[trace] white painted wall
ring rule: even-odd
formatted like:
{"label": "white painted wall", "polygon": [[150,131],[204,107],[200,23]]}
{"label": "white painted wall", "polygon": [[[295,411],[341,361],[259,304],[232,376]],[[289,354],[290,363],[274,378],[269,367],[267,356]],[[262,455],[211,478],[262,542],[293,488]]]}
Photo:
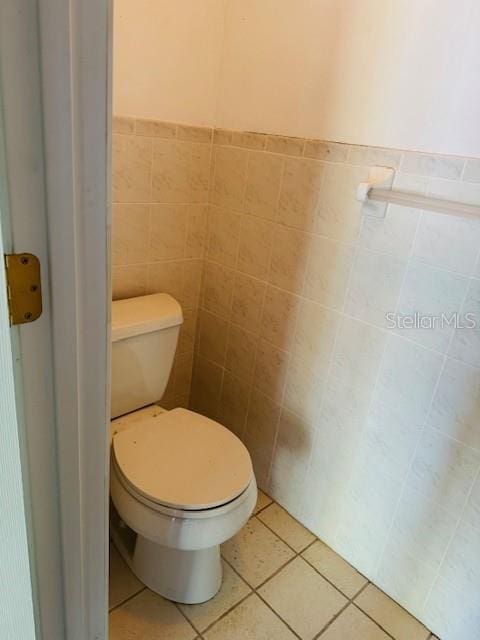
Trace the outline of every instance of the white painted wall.
{"label": "white painted wall", "polygon": [[114,0],[114,71],[113,94],[114,113],[201,125],[214,125],[224,25],[225,0],[118,0]]}
{"label": "white painted wall", "polygon": [[480,4],[475,0],[210,0],[115,0],[114,109],[116,114],[327,139],[353,143],[466,155],[480,155]]}
{"label": "white painted wall", "polygon": [[316,0],[227,0],[226,28],[218,109],[217,126],[336,140],[344,142],[466,155],[480,155],[480,4],[473,0]]}

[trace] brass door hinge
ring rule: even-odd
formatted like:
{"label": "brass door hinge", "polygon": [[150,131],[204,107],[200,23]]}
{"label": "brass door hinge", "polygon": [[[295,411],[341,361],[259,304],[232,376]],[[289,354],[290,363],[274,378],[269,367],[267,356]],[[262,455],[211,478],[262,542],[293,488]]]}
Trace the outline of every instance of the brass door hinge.
{"label": "brass door hinge", "polygon": [[5,261],[7,285],[7,291],[11,326],[14,325],[32,322],[40,317],[42,310],[42,300],[40,270],[40,263],[37,257],[28,253],[23,253],[19,254],[9,254],[5,255]]}

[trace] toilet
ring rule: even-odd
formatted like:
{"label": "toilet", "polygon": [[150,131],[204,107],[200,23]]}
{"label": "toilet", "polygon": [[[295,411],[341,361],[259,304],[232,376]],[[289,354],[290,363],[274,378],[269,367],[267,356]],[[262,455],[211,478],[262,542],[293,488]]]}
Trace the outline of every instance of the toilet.
{"label": "toilet", "polygon": [[222,580],[220,544],[235,535],[249,519],[256,503],[257,489],[249,453],[241,441],[222,425],[206,417],[182,408],[165,410],[155,404],[164,393],[172,367],[179,333],[183,318],[180,304],[168,294],[156,294],[112,302],[111,438],[110,455],[110,531],[117,548],[133,572],[149,588],[168,599],[185,604],[201,603],[213,597],[219,590]]}

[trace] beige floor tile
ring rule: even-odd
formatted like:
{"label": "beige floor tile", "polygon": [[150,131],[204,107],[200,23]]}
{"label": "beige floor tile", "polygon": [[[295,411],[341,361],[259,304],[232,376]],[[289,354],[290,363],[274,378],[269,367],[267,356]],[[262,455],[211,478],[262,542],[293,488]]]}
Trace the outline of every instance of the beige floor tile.
{"label": "beige floor tile", "polygon": [[273,502],[272,499],[259,489],[258,490],[258,494],[256,506],[255,505],[254,513],[257,514],[260,510],[264,508]]}
{"label": "beige floor tile", "polygon": [[373,585],[369,585],[355,600],[355,603],[364,611],[381,625],[388,633],[392,635],[398,640],[425,640],[430,637],[430,632],[416,619],[385,594]]}
{"label": "beige floor tile", "polygon": [[180,605],[181,609],[186,616],[199,631],[204,630],[246,596],[251,590],[249,586],[239,577],[229,565],[223,562],[223,582],[219,593],[212,599],[202,604],[192,605]]}
{"label": "beige floor tile", "polygon": [[259,589],[259,593],[288,625],[305,640],[310,640],[316,636],[335,615],[347,604],[348,600],[342,595],[323,578],[306,562],[301,558],[296,558]]}
{"label": "beige floor tile", "polygon": [[320,637],[320,640],[391,640],[387,634],[382,631],[377,625],[354,606],[350,605],[326,630]]}
{"label": "beige floor tile", "polygon": [[222,553],[225,558],[251,586],[257,587],[294,556],[294,552],[255,517],[250,519],[240,532],[233,538],[222,545]]}
{"label": "beige floor tile", "polygon": [[302,555],[305,559],[349,598],[353,598],[368,581],[348,563],[320,540],[318,540],[305,551]]}
{"label": "beige floor tile", "polygon": [[208,631],[204,635],[205,640],[292,640],[296,637],[288,628],[256,595],[253,594],[218,622]]}
{"label": "beige floor tile", "polygon": [[110,627],[109,640],[160,640],[191,640],[196,637],[196,633],[172,602],[166,600],[148,590],[145,590],[112,612],[109,617],[109,623]]}
{"label": "beige floor tile", "polygon": [[110,543],[109,587],[109,608],[113,608],[145,587],[130,570],[121,557],[114,545]]}
{"label": "beige floor tile", "polygon": [[315,536],[287,513],[282,507],[275,503],[258,514],[258,518],[277,534],[283,540],[299,553],[303,549],[315,540]]}

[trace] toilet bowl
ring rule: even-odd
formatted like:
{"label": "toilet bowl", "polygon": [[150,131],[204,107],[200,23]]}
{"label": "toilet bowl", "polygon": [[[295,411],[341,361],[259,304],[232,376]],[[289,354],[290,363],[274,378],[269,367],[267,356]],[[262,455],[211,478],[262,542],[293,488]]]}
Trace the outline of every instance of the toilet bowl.
{"label": "toilet bowl", "polygon": [[[249,454],[242,442],[224,426],[194,412],[179,408],[167,411],[153,405],[143,409],[145,399],[154,397],[166,384],[165,367],[171,368],[174,352],[172,341],[176,344],[181,316],[179,304],[164,293],[112,304],[112,417],[111,430],[110,494],[111,498],[111,535],[124,559],[138,578],[152,590],[173,601],[190,604],[203,602],[214,596],[221,586],[222,572],[219,545],[236,534],[252,514],[257,498],[256,483]],[[157,385],[152,377],[158,368]]]}
{"label": "toilet bowl", "polygon": [[111,517],[112,535],[123,557],[140,580],[154,591],[171,600],[191,604],[205,601],[214,596],[220,588],[222,576],[219,545],[237,533],[251,515],[257,498],[257,491],[249,454],[239,439],[220,424],[185,409],[173,409],[153,416],[130,414],[112,423],[111,470],[110,491],[116,517]]}

